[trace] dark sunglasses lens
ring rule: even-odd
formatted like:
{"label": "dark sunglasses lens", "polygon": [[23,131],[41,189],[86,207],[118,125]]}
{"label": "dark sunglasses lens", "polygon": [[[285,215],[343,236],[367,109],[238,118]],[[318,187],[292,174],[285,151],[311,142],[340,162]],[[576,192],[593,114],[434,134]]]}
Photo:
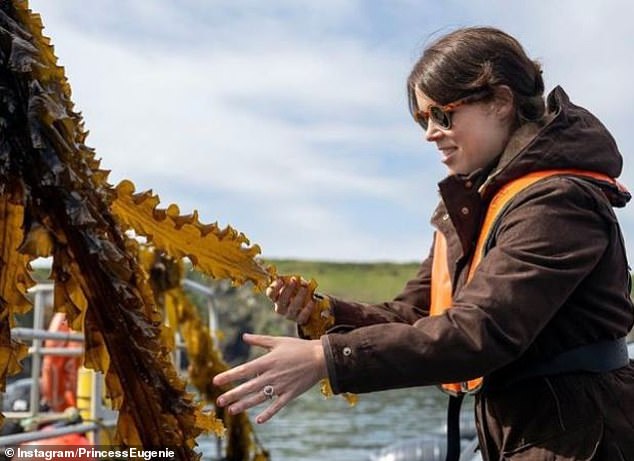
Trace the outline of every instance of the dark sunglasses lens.
{"label": "dark sunglasses lens", "polygon": [[430,109],[430,115],[433,120],[435,124],[444,129],[449,129],[451,126],[451,118],[450,113],[443,111],[440,107],[432,106]]}
{"label": "dark sunglasses lens", "polygon": [[415,119],[420,126],[421,126],[424,131],[427,131],[428,125],[429,117],[421,113],[417,113],[415,116]]}

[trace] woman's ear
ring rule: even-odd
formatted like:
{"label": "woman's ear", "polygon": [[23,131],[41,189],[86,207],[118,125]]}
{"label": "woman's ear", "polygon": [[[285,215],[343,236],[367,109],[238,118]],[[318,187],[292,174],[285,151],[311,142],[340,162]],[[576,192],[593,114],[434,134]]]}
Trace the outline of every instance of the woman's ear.
{"label": "woman's ear", "polygon": [[500,118],[502,120],[506,120],[513,121],[515,112],[514,97],[512,90],[506,85],[500,85],[495,88],[494,100],[493,100],[496,113]]}

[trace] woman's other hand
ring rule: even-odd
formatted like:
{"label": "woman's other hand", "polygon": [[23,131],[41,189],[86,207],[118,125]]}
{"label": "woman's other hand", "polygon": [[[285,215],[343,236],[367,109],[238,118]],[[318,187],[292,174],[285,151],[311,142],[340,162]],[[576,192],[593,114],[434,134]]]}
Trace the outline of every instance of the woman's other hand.
{"label": "woman's other hand", "polygon": [[288,337],[278,337],[244,334],[243,339],[248,344],[268,349],[269,353],[217,375],[213,380],[214,385],[221,386],[237,381],[243,381],[240,385],[219,396],[216,403],[220,407],[228,407],[229,414],[237,414],[271,399],[271,403],[256,419],[257,424],[266,422],[288,403],[327,376],[324,353],[320,340],[306,340]]}
{"label": "woman's other hand", "polygon": [[300,325],[305,325],[309,320],[311,314],[315,307],[315,302],[310,294],[309,282],[301,278],[295,277],[291,277],[287,279],[283,278],[277,278],[266,290],[266,294],[275,304],[275,311],[279,314],[284,316],[288,319],[296,322]]}

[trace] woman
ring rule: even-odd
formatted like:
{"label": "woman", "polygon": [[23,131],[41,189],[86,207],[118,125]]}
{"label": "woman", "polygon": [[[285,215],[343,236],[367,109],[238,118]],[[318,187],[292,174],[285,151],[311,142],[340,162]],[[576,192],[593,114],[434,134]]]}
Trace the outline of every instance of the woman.
{"label": "woman", "polygon": [[[544,100],[540,66],[528,58],[517,40],[494,28],[463,28],[440,38],[426,49],[408,79],[410,110],[425,132],[426,141],[435,143],[450,174],[439,184],[441,200],[431,220],[436,229],[433,249],[416,276],[393,301],[371,306],[330,298],[335,325],[320,341],[245,335],[246,342],[269,349],[269,354],[215,377],[216,385],[240,379],[248,380],[219,398],[218,404],[238,413],[264,401],[271,394],[278,396],[256,419],[262,423],[322,378],[328,378],[335,393],[359,393],[404,387],[467,382],[448,387],[449,393],[476,392],[475,413],[483,459],[544,460],[634,460],[634,371],[622,346],[634,320],[625,247],[612,206],[624,206],[630,197],[613,179],[621,174],[622,160],[614,141],[604,126],[586,110],[571,103],[562,89],[558,87]],[[315,303],[305,302],[306,282],[277,280],[267,291],[279,313],[305,324]]]}

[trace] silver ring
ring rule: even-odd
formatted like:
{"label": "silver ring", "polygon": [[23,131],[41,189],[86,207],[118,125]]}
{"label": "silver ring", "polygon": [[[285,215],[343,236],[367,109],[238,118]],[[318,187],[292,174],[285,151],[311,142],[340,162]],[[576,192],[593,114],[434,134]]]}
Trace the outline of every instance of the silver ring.
{"label": "silver ring", "polygon": [[271,385],[265,385],[262,391],[264,395],[267,399],[272,399],[275,395],[275,391],[273,386]]}

